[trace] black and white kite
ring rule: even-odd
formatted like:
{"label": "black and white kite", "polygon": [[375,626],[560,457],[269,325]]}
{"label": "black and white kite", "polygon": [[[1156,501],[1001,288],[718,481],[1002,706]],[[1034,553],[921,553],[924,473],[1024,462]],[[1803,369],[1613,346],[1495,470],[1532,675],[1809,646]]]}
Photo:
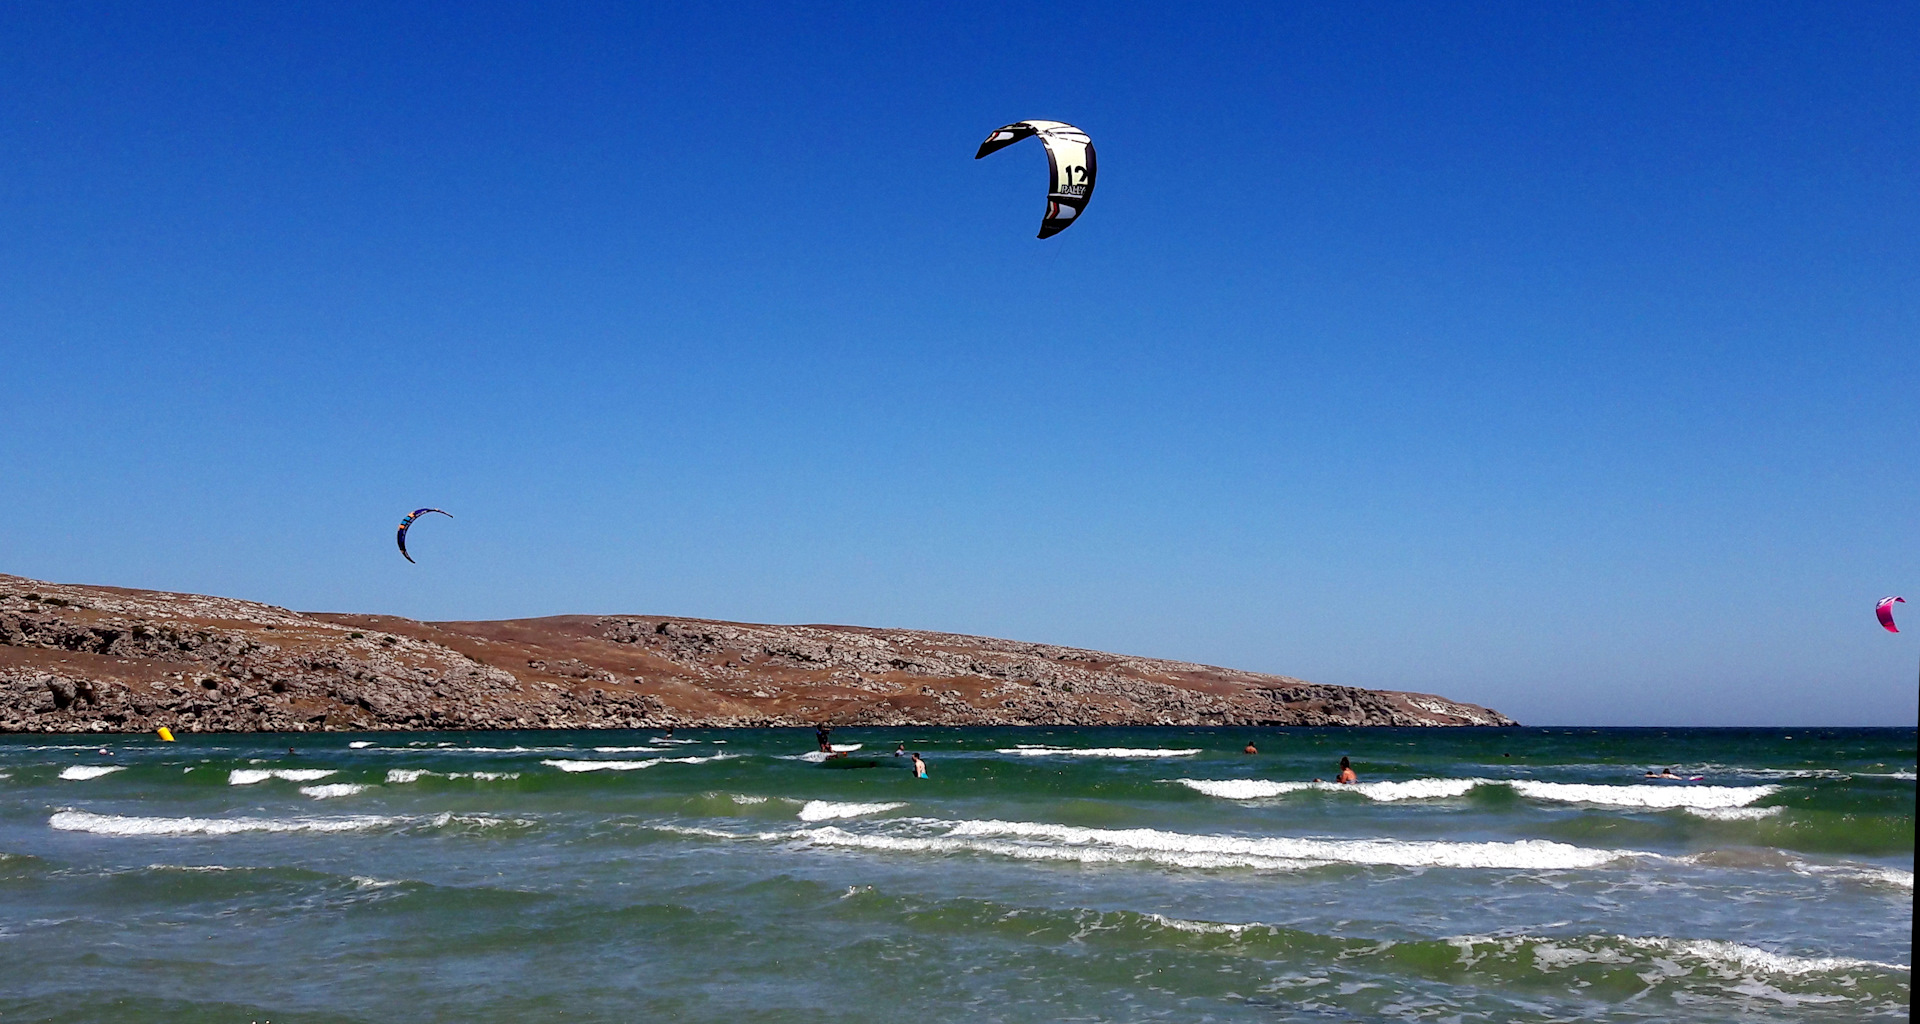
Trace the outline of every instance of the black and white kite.
{"label": "black and white kite", "polygon": [[1073,224],[1089,202],[1097,174],[1095,151],[1088,135],[1073,125],[1055,121],[1029,120],[1004,126],[990,134],[976,153],[977,160],[1026,138],[1038,136],[1046,149],[1052,172],[1047,211],[1037,238],[1044,239],[1056,234]]}

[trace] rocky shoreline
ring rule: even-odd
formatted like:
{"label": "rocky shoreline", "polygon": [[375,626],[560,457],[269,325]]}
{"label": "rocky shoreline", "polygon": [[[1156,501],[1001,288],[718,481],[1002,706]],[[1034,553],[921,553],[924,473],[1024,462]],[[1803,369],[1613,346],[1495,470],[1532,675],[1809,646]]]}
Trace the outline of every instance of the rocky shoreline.
{"label": "rocky shoreline", "polygon": [[655,616],[568,616],[483,622],[426,622],[376,615],[308,613],[228,598],[53,583],[0,574],[0,732],[147,732],[164,725],[177,732],[715,727],[859,725],[1510,726],[1516,722],[1492,710],[1425,694],[1319,685],[1288,677],[1031,643],[921,631],[814,625],[760,625]]}

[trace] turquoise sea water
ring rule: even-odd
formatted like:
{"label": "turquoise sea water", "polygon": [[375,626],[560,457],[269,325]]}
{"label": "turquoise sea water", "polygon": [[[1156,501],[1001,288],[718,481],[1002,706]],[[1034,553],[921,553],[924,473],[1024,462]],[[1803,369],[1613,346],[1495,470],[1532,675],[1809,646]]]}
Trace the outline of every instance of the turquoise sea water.
{"label": "turquoise sea water", "polygon": [[[564,732],[187,737],[175,744],[118,737],[0,737],[0,1021],[1127,1021],[1850,1021],[1905,1018],[1910,995],[1915,805],[1915,730],[1510,730],[846,729],[833,736],[877,768],[827,769],[806,731]],[[920,782],[890,752],[899,740],[927,754],[931,777]],[[1325,786],[1342,754],[1352,756],[1361,786]],[[1644,770],[1671,765],[1702,782],[1649,782]]]}

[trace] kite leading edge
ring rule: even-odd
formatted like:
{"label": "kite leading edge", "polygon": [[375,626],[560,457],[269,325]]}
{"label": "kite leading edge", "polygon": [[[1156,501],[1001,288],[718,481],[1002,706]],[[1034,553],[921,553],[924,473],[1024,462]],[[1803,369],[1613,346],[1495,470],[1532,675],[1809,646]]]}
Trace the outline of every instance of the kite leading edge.
{"label": "kite leading edge", "polygon": [[1052,173],[1047,209],[1037,238],[1047,238],[1072,225],[1090,200],[1097,173],[1095,151],[1089,136],[1077,127],[1063,122],[1043,120],[1026,120],[994,130],[980,146],[974,158],[978,159],[1029,137],[1039,136],[1047,152]]}
{"label": "kite leading edge", "polygon": [[423,508],[415,510],[403,518],[399,525],[397,533],[397,543],[400,553],[411,563],[415,562],[408,553],[406,547],[406,539],[409,528],[418,518],[427,513],[438,513],[451,518],[451,514],[436,508]]}

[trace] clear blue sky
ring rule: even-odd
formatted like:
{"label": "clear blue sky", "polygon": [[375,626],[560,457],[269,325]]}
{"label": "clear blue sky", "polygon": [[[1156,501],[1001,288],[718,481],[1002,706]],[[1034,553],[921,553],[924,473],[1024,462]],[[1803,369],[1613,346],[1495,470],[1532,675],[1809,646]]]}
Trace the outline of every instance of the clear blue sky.
{"label": "clear blue sky", "polygon": [[[610,611],[939,628],[1186,659],[1481,701],[1535,724],[1912,724],[1920,622],[1896,638],[1874,625],[1873,601],[1920,584],[1920,7],[1891,4],[1340,4],[1227,7],[898,4],[683,8],[641,4],[6,4],[0,28],[0,571],[65,581],[222,593],[292,606],[454,619]],[[1064,236],[1038,242],[1046,160],[1031,141],[976,163],[971,153],[991,128],[1022,118],[1066,119],[1093,134],[1102,172],[1089,212]],[[396,520],[421,504],[454,511],[417,529],[411,566],[392,549]]]}

